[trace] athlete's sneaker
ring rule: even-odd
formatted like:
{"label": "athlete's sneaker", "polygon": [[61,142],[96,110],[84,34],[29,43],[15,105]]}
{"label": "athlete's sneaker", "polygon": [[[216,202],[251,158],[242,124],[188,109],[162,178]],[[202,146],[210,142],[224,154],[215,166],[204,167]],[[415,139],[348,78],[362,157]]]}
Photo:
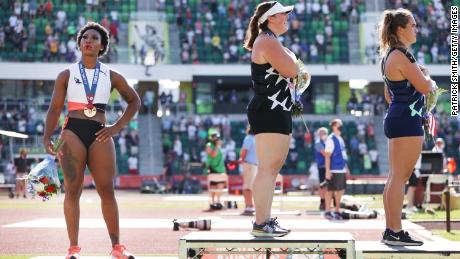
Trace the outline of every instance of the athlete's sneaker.
{"label": "athlete's sneaker", "polygon": [[122,245],[118,244],[114,246],[111,253],[111,258],[114,259],[135,259],[134,255],[133,255],[127,251],[124,245]]}
{"label": "athlete's sneaker", "polygon": [[335,220],[343,220],[343,217],[341,213],[339,212],[332,212],[332,218]]}
{"label": "athlete's sneaker", "polygon": [[245,208],[242,214],[242,215],[253,216],[255,212],[255,211],[254,207],[249,207]]}
{"label": "athlete's sneaker", "polygon": [[273,219],[268,219],[267,221],[262,224],[256,224],[254,221],[253,225],[253,229],[251,233],[253,236],[258,237],[281,237],[286,235],[290,232],[278,226],[280,225],[276,222],[276,218],[273,222]]}
{"label": "athlete's sneaker", "polygon": [[334,214],[330,211],[326,211],[324,215],[325,218],[329,220],[332,220],[334,218]]}
{"label": "athlete's sneaker", "polygon": [[291,231],[292,230],[281,227],[278,221],[277,222],[277,217],[273,218],[271,218],[268,220],[269,224],[273,225],[276,228],[282,231],[285,231],[286,233],[290,233]]}
{"label": "athlete's sneaker", "polygon": [[388,232],[386,238],[384,239],[384,243],[391,246],[420,246],[424,244],[422,241],[416,240],[411,237],[407,231],[402,230],[396,233],[390,230],[386,231]]}
{"label": "athlete's sneaker", "polygon": [[382,236],[381,243],[385,243],[388,236],[389,230],[390,229],[385,229],[385,230],[382,234]]}
{"label": "athlete's sneaker", "polygon": [[68,249],[65,259],[80,259],[80,254],[81,248],[77,246],[70,246]]}

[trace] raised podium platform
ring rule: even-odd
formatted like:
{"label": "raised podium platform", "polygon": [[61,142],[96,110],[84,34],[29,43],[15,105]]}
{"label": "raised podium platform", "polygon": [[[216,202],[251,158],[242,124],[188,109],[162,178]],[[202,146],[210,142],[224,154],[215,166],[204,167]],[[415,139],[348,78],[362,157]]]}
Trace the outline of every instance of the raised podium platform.
{"label": "raised podium platform", "polygon": [[390,258],[394,259],[399,258],[422,258],[426,259],[443,258],[460,258],[460,242],[442,242],[428,241],[422,246],[407,246],[403,247],[389,246],[383,244],[379,241],[355,241],[356,257],[358,259],[367,258],[375,259],[383,259]]}
{"label": "raised podium platform", "polygon": [[194,258],[200,258],[205,255],[213,254],[226,255],[235,254],[246,255],[250,254],[259,256],[264,255],[268,258],[273,254],[281,255],[304,254],[338,254],[340,258],[355,258],[354,239],[350,233],[346,232],[297,232],[291,233],[283,237],[273,238],[266,237],[262,238],[256,238],[247,232],[192,232],[182,237],[179,242],[179,259]]}

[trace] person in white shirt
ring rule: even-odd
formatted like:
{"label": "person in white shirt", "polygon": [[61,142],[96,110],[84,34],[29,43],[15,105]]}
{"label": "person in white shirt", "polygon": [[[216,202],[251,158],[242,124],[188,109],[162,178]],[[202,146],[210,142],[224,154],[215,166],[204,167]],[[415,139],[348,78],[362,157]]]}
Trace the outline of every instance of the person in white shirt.
{"label": "person in white shirt", "polygon": [[445,173],[447,170],[447,158],[445,155],[444,149],[445,147],[445,143],[443,139],[441,138],[437,138],[435,142],[435,146],[432,149],[433,152],[437,152],[442,153],[443,157],[443,169]]}

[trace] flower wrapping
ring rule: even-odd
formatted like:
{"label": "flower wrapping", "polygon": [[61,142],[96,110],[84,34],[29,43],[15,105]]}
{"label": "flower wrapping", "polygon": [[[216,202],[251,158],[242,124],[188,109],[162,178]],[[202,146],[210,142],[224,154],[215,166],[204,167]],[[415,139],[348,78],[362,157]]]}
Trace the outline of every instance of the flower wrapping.
{"label": "flower wrapping", "polygon": [[301,101],[301,96],[305,90],[309,87],[311,79],[311,78],[310,74],[306,79],[306,74],[308,74],[308,70],[305,67],[304,63],[299,59],[297,61],[298,72],[296,77],[294,78],[294,82],[292,87],[294,88],[293,102],[292,111],[292,116],[294,117],[298,117],[302,114],[303,110],[303,105]]}
{"label": "flower wrapping", "polygon": [[425,136],[425,140],[428,141],[433,141],[435,136],[436,136],[436,121],[435,117],[432,113],[432,112],[436,106],[438,98],[448,90],[445,90],[445,89],[437,87],[436,82],[432,80],[432,82],[431,80],[432,86],[435,90],[432,91],[428,93],[425,97],[425,113],[423,117],[423,121]]}
{"label": "flower wrapping", "polygon": [[433,83],[436,90],[432,91],[426,95],[425,102],[426,113],[431,113],[435,107],[437,103],[438,97],[444,93],[448,91],[444,89],[437,87],[435,82],[433,80],[432,82]]}
{"label": "flower wrapping", "polygon": [[43,201],[47,200],[52,196],[57,194],[60,189],[60,182],[58,177],[57,168],[54,156],[49,155],[45,159],[35,166],[27,176],[25,180],[27,181],[27,191],[32,194],[33,197],[37,196],[37,195],[41,197]]}
{"label": "flower wrapping", "polygon": [[[49,200],[49,197],[56,195],[61,188],[57,170],[57,166],[55,160],[55,156],[47,155],[44,160],[37,164],[25,178],[21,178],[21,180],[25,180],[27,183],[27,191],[32,194],[32,197],[38,196],[42,198],[43,201]],[[54,152],[58,152],[63,143],[63,139],[59,137],[59,138],[53,147]]]}

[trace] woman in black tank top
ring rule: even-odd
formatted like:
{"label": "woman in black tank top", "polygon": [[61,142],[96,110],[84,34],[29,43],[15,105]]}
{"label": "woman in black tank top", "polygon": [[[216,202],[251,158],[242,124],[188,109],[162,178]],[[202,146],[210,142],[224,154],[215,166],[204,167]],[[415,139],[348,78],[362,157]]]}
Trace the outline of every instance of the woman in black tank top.
{"label": "woman in black tank top", "polygon": [[271,209],[276,178],[285,161],[289,148],[292,126],[291,112],[293,101],[294,89],[290,88],[292,78],[296,76],[298,71],[295,55],[288,49],[282,46],[277,37],[287,31],[288,13],[293,10],[293,6],[284,7],[279,2],[265,2],[258,5],[247,29],[245,43],[245,48],[251,51],[251,74],[255,95],[248,105],[247,110],[249,123],[254,132],[256,145],[256,150],[258,161],[258,172],[253,185],[253,194],[256,213],[256,217],[251,234],[255,236],[284,236],[291,231],[281,227],[275,219],[271,217]]}
{"label": "woman in black tank top", "polygon": [[389,175],[384,192],[384,201],[386,228],[383,233],[382,242],[388,245],[415,246],[422,245],[423,242],[413,239],[406,231],[402,230],[401,217],[404,195],[405,183],[409,178],[421,153],[423,141],[422,116],[423,96],[432,91],[432,83],[427,70],[423,67],[419,66],[408,50],[411,45],[416,42],[416,23],[410,11],[405,9],[386,10],[383,15],[383,19],[380,24],[380,50],[383,57],[382,66],[382,74],[385,84],[385,98],[390,105],[384,121],[385,133],[389,139]]}

